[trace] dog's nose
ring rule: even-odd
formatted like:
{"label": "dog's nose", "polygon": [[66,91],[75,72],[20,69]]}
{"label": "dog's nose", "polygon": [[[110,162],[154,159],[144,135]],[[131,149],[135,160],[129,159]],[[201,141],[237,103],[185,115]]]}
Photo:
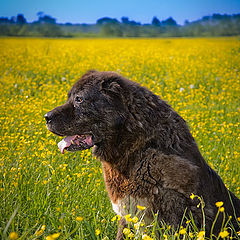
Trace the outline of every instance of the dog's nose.
{"label": "dog's nose", "polygon": [[44,115],[44,116],[46,120],[46,123],[50,123],[51,121],[51,114],[47,113]]}

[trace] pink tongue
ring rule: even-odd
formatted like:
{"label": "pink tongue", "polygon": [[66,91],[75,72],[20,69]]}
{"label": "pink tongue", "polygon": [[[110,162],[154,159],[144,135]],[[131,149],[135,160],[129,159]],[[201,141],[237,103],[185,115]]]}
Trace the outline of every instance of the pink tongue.
{"label": "pink tongue", "polygon": [[64,154],[64,149],[68,147],[72,144],[71,141],[74,141],[76,137],[76,135],[72,136],[68,136],[63,139],[63,140],[58,143],[58,146],[62,154]]}
{"label": "pink tongue", "polygon": [[93,145],[93,141],[91,136],[90,135],[85,137],[87,138],[83,141],[89,146],[92,146]]}

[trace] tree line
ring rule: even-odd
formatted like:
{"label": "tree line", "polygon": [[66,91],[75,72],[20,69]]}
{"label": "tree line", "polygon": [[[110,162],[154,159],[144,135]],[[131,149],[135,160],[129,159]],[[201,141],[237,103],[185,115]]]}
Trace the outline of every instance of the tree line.
{"label": "tree line", "polygon": [[127,17],[122,17],[120,21],[115,18],[104,17],[97,20],[95,24],[70,24],[72,23],[59,24],[56,22],[56,18],[46,15],[42,12],[38,12],[38,20],[30,23],[27,21],[23,14],[19,14],[15,17],[8,18],[6,17],[0,17],[0,36],[24,36],[47,37],[193,37],[216,36],[233,36],[240,35],[240,14],[226,15],[228,14],[214,14],[210,16],[205,16],[198,20],[190,22],[191,21],[186,20],[183,25],[179,25],[171,16],[161,22],[157,17],[153,17],[152,22],[148,24],[142,24],[133,20],[131,20]]}

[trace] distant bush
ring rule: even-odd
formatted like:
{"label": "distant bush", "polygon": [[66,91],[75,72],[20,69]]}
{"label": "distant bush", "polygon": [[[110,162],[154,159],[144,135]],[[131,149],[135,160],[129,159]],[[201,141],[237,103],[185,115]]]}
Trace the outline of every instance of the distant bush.
{"label": "distant bush", "polygon": [[23,14],[18,14],[17,17],[13,17],[9,19],[5,17],[0,17],[0,36],[32,36],[55,37],[89,37],[87,36],[96,37],[131,37],[182,37],[186,36],[190,37],[209,36],[229,36],[240,35],[240,14],[227,15],[215,14],[211,16],[205,16],[201,19],[196,21],[190,22],[186,20],[183,26],[177,24],[177,22],[171,17],[165,20],[161,21],[156,17],[153,17],[151,24],[142,24],[129,19],[128,17],[122,17],[121,22],[114,18],[104,17],[97,20],[95,24],[73,24],[69,23],[63,24],[57,24],[56,19],[50,16],[39,13],[39,19],[32,23],[28,23]]}

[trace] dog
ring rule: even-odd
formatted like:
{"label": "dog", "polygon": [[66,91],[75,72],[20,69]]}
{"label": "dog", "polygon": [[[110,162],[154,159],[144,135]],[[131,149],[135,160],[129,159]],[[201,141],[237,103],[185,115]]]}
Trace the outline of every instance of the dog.
{"label": "dog", "polygon": [[[86,73],[73,86],[68,94],[67,103],[57,107],[45,115],[48,130],[59,136],[65,137],[58,145],[61,152],[68,151],[79,151],[92,148],[93,154],[101,161],[105,183],[114,211],[122,217],[119,223],[117,239],[123,239],[122,229],[127,225],[125,217],[128,213],[136,214],[138,205],[146,207],[144,218],[146,223],[151,223],[154,213],[158,213],[158,222],[162,221],[176,228],[181,222],[184,212],[189,216],[193,216],[196,226],[200,229],[203,223],[203,217],[201,209],[197,206],[199,202],[197,198],[191,200],[190,195],[195,194],[203,198],[204,202],[205,224],[206,237],[210,235],[212,225],[218,210],[216,202],[222,201],[227,217],[232,216],[231,223],[238,232],[240,227],[237,219],[240,215],[240,200],[231,192],[227,189],[219,176],[206,162],[202,156],[194,139],[185,121],[163,100],[146,88],[114,72],[102,72],[91,70]],[[219,215],[212,231],[217,237],[221,229],[223,214]]]}

